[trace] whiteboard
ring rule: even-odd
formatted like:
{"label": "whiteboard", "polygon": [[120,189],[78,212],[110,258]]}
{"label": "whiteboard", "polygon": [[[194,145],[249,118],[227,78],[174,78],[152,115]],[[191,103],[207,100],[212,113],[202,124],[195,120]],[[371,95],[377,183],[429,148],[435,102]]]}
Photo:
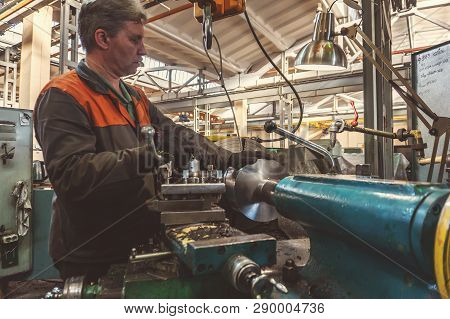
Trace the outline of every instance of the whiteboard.
{"label": "whiteboard", "polygon": [[[412,54],[412,80],[413,88],[418,94],[427,104],[436,115],[443,117],[450,117],[450,41],[449,41],[428,49]],[[431,157],[434,139],[428,132],[428,130],[422,122],[418,119],[417,129],[421,131],[424,141],[428,146],[425,152],[425,157]],[[424,166],[418,166],[418,179],[422,181],[426,181],[428,173],[429,165]],[[438,146],[437,157],[441,154],[444,144],[444,139],[445,135],[443,135]],[[435,164],[433,177],[433,181],[437,181],[439,168],[439,164]],[[425,116],[430,123],[433,121]],[[447,177],[444,174],[444,183]]]}

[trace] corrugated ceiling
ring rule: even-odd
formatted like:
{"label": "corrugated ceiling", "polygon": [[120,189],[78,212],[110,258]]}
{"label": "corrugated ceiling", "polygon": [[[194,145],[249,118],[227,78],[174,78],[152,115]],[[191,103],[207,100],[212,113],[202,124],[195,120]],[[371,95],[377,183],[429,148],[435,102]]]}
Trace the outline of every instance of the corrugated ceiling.
{"label": "corrugated ceiling", "polygon": [[[247,0],[247,8],[254,24],[258,29],[257,33],[267,51],[274,56],[294,45],[308,40],[312,33],[314,17],[318,2],[326,2],[326,0]],[[205,68],[212,77],[213,70],[203,51],[201,24],[196,21],[193,16],[193,8],[153,22],[147,25],[146,36],[146,46],[150,56],[169,65],[177,65],[201,69]],[[243,14],[219,21],[214,23],[214,32],[217,36],[221,44],[224,61],[224,68],[225,76],[229,76],[256,71],[267,63],[259,48],[253,39]],[[442,27],[418,17],[414,15],[411,19],[413,27],[413,47],[423,47],[443,42],[450,39],[450,32]],[[406,20],[406,17],[401,17],[393,25],[393,51],[411,48]],[[420,11],[431,19],[446,24],[450,19],[450,6],[448,1],[431,0],[419,0],[417,5],[433,3],[448,3],[444,7],[422,10]],[[152,17],[169,10],[161,4],[147,9],[147,17]],[[169,0],[163,4],[172,9],[190,3],[186,0]],[[216,62],[219,55],[215,46],[210,53]],[[338,11],[338,16],[346,16],[345,8],[341,6]]]}

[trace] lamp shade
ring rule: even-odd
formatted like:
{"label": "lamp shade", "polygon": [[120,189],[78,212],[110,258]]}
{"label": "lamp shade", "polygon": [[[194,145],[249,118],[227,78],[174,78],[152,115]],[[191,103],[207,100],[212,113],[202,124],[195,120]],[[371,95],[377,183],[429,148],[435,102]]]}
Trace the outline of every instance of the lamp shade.
{"label": "lamp shade", "polygon": [[345,53],[341,47],[334,43],[334,17],[333,13],[329,12],[326,13],[319,11],[316,15],[314,26],[314,31],[312,41],[303,47],[296,56],[295,63],[295,67],[304,70],[314,70],[323,71],[342,70],[347,68],[347,58]]}

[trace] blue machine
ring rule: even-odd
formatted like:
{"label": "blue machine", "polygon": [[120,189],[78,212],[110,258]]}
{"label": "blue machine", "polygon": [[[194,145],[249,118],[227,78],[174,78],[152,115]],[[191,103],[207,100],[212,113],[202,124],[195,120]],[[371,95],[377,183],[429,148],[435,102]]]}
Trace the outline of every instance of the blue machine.
{"label": "blue machine", "polygon": [[[273,202],[279,213],[286,217],[303,225],[307,231],[311,242],[311,260],[301,271],[302,276],[311,282],[316,282],[316,289],[322,290],[331,297],[404,298],[448,297],[449,252],[448,233],[449,229],[448,218],[450,203],[450,190],[439,185],[417,184],[352,177],[317,175],[288,177],[283,179],[274,187]],[[436,284],[439,274],[446,274],[442,281],[448,283],[438,288]],[[439,231],[444,234],[444,240],[441,244],[437,243]],[[441,263],[438,256],[444,256]]]}

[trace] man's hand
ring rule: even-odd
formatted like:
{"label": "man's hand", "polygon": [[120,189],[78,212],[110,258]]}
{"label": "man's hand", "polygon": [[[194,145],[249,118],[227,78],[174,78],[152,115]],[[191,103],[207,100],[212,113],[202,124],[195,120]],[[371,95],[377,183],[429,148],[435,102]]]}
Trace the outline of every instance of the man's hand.
{"label": "man's hand", "polygon": [[239,169],[247,165],[253,164],[259,159],[278,160],[278,156],[276,153],[272,153],[265,151],[243,151],[238,153],[233,153],[230,157],[228,162],[228,166],[237,169]]}

